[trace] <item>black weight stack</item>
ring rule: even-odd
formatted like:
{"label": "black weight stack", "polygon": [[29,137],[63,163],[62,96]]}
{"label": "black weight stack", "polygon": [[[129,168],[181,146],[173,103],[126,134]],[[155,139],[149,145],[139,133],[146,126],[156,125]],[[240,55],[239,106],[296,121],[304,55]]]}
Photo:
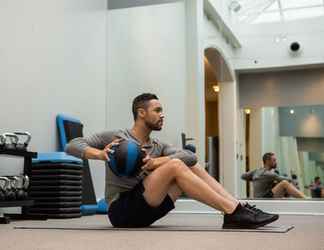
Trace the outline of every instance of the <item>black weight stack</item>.
{"label": "black weight stack", "polygon": [[80,207],[82,204],[82,162],[56,162],[46,161],[46,159],[33,161],[31,172],[30,180],[29,197],[34,201],[34,205],[26,209],[26,214],[33,216],[40,216],[50,218],[72,218],[81,217]]}

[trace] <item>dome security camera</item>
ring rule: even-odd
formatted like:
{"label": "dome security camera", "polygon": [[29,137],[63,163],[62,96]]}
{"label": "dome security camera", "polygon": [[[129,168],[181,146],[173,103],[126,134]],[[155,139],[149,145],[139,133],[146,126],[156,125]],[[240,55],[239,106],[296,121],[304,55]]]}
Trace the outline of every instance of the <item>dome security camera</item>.
{"label": "dome security camera", "polygon": [[297,42],[292,42],[290,45],[290,49],[292,52],[296,52],[299,51],[300,47],[300,44]]}

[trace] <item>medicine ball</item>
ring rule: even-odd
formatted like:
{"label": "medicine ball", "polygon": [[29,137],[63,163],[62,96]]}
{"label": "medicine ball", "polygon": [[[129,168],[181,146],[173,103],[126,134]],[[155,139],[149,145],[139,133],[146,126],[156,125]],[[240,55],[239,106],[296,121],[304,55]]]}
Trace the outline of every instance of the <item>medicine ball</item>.
{"label": "medicine ball", "polygon": [[145,156],[145,152],[142,151],[140,146],[135,141],[131,140],[122,140],[119,144],[112,147],[113,152],[110,152],[108,155],[110,160],[108,164],[112,171],[118,176],[123,176],[130,177],[135,175],[140,172],[141,168],[144,164],[143,159]]}

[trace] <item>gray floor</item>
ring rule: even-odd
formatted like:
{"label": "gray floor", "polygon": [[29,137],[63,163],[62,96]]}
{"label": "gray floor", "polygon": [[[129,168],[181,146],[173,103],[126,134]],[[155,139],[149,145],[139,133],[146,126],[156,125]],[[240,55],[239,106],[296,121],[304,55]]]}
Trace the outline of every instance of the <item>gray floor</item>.
{"label": "gray floor", "polygon": [[[143,250],[148,249],[160,250],[187,249],[203,250],[212,249],[236,249],[263,250],[267,249],[318,250],[324,250],[324,216],[294,216],[282,215],[280,219],[271,225],[293,225],[296,227],[287,233],[259,233],[207,232],[158,232],[96,231],[76,231],[54,230],[24,230],[14,229],[14,226],[74,226],[79,225],[84,227],[89,226],[105,225],[109,223],[106,216],[88,216],[77,219],[59,220],[37,221],[15,221],[8,225],[0,225],[0,249],[48,250],[55,249],[76,249],[81,250],[90,249],[95,250],[110,249],[114,250],[121,249],[139,249]],[[217,215],[202,215],[194,214],[188,215],[171,214],[159,221],[156,225],[185,225],[205,226],[220,225],[222,222],[222,217]]]}

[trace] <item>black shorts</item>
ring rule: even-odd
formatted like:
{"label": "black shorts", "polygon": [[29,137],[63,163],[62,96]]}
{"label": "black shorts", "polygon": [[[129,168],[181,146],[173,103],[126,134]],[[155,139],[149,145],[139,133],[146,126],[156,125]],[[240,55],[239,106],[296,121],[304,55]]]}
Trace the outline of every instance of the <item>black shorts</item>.
{"label": "black shorts", "polygon": [[273,194],[272,190],[270,190],[265,194],[264,193],[263,198],[273,198],[274,194]]}
{"label": "black shorts", "polygon": [[120,197],[116,200],[112,202],[109,208],[108,212],[108,216],[112,225],[115,227],[146,227],[152,224],[157,220],[161,218],[174,208],[174,204],[172,200],[168,194],[158,207],[151,207],[146,201],[143,196],[145,189],[141,181],[132,190],[120,193]]}

